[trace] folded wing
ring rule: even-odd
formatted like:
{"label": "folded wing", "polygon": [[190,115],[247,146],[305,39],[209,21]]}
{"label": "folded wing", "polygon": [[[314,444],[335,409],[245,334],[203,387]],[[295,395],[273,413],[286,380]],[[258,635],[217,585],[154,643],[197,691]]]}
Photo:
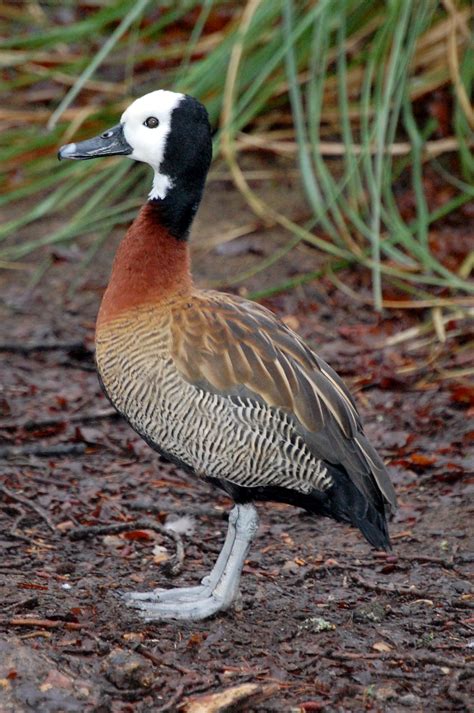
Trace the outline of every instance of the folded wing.
{"label": "folded wing", "polygon": [[234,296],[200,290],[186,305],[174,310],[172,317],[172,357],[182,377],[194,385],[230,398],[234,396],[254,399],[270,407],[283,410],[294,418],[298,432],[316,457],[336,466],[342,466],[359,491],[378,507],[396,507],[396,496],[384,464],[363,433],[362,424],[354,400],[340,377],[293,332],[268,310],[257,304]]}

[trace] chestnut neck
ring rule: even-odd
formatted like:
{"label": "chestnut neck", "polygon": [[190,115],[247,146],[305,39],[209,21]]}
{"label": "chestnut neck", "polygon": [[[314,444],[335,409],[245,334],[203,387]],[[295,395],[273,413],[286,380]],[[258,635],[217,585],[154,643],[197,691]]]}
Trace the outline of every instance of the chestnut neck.
{"label": "chestnut neck", "polygon": [[190,269],[189,247],[186,240],[173,235],[161,218],[160,201],[149,201],[144,205],[119,246],[114,260],[110,280],[102,300],[97,322],[97,328],[124,313],[146,304],[160,306],[186,296],[192,288]]}

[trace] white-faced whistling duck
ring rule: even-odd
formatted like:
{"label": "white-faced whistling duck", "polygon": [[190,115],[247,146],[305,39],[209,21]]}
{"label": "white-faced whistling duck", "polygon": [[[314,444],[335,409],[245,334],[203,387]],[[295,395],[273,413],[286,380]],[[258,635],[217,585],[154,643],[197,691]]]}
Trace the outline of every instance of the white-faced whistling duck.
{"label": "white-faced whistling duck", "polygon": [[238,594],[241,571],[259,522],[253,501],[277,501],[294,505],[318,515],[355,525],[374,548],[390,548],[386,516],[397,500],[384,464],[366,438],[354,400],[340,377],[273,313],[259,305],[236,296],[193,286],[187,235],[200,202],[212,155],[211,132],[206,109],[193,97],[160,89],[135,100],[123,114],[119,124],[97,137],[61,147],[58,158],[82,160],[121,154],[150,165],[154,172],[152,191],[118,248],[97,320],[96,341],[97,367],[104,390],[115,408],[150,446],[188,472],[224,490],[234,501],[223,548],[210,574],[198,586],[124,595],[128,604],[140,610],[144,619],[203,619],[229,607]]}

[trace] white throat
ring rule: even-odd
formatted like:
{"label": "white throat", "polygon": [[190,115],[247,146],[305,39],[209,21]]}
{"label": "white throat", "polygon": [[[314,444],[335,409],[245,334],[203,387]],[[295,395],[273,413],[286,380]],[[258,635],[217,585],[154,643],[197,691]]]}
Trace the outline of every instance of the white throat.
{"label": "white throat", "polygon": [[150,200],[151,199],[164,199],[169,191],[173,186],[173,181],[169,176],[162,174],[155,170],[153,179],[153,183],[152,188],[148,196]]}

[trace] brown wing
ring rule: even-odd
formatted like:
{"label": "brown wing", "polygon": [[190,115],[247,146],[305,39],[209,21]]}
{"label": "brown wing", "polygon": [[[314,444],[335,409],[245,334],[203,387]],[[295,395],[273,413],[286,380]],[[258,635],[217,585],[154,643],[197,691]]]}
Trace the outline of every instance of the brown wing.
{"label": "brown wing", "polygon": [[372,500],[379,501],[381,492],[387,503],[394,507],[397,500],[387,472],[379,456],[366,439],[355,403],[344,383],[328,365],[306,346],[301,339],[268,310],[257,304],[231,295],[209,291],[194,294],[187,304],[172,312],[172,355],[179,372],[189,382],[224,395],[236,394],[258,399],[269,405],[292,414],[303,437],[317,457],[332,463],[343,465],[358,488]]}

